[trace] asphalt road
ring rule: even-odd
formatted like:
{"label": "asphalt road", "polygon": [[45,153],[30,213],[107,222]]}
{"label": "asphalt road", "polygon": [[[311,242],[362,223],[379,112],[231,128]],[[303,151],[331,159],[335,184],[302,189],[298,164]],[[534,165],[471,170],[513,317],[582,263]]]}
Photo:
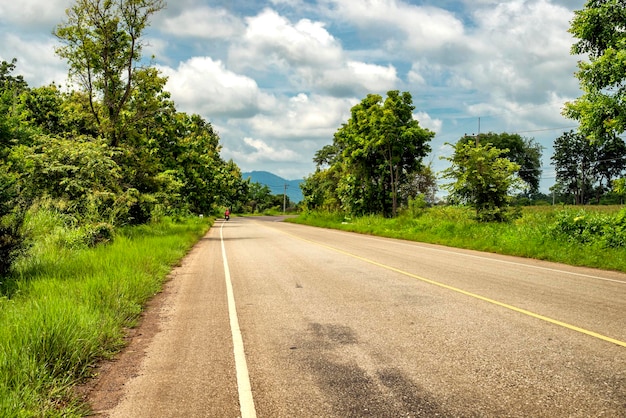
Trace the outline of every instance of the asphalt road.
{"label": "asphalt road", "polygon": [[276,222],[276,218],[234,218],[227,222],[219,221],[174,272],[159,311],[159,330],[146,347],[139,371],[123,385],[123,396],[116,406],[100,411],[102,416],[124,417],[626,417],[626,275],[397,240],[392,240]]}

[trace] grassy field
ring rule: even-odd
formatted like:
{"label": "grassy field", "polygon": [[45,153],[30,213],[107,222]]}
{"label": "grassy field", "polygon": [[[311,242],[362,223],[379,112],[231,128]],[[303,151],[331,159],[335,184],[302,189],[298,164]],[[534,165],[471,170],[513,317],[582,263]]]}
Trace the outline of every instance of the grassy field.
{"label": "grassy field", "polygon": [[172,267],[180,261],[191,247],[209,228],[211,220],[195,218],[177,222],[166,220],[153,224],[119,230],[113,242],[91,248],[77,244],[76,231],[64,227],[57,217],[49,213],[43,213],[30,220],[29,225],[37,239],[30,251],[17,265],[14,274],[0,283],[0,417],[64,417],[83,416],[87,411],[85,405],[72,396],[72,388],[76,383],[89,376],[94,365],[100,360],[109,357],[123,346],[124,328],[134,325],[146,301],[158,292]]}
{"label": "grassy field", "polygon": [[626,210],[621,206],[567,207],[559,206],[522,207],[522,217],[510,223],[481,223],[472,219],[472,210],[462,207],[434,207],[403,214],[395,219],[389,219],[378,216],[350,218],[338,213],[307,213],[288,221],[321,227],[338,229],[361,233],[484,251],[553,261],[574,265],[585,266],[626,272]]}

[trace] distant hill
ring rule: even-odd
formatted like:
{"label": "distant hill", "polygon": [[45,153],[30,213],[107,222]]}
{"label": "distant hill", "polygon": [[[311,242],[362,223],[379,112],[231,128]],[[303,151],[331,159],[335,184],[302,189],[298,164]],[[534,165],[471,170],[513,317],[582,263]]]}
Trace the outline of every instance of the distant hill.
{"label": "distant hill", "polygon": [[242,178],[245,179],[250,178],[252,183],[259,183],[268,186],[270,189],[272,194],[277,195],[283,195],[285,184],[287,185],[286,193],[292,203],[299,203],[304,199],[299,185],[304,180],[287,180],[270,172],[264,171],[254,171],[242,173]]}

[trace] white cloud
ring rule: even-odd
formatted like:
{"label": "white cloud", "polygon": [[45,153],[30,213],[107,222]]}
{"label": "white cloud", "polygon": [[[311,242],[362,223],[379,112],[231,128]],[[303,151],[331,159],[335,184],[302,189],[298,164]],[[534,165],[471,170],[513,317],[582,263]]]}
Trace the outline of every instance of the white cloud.
{"label": "white cloud", "polygon": [[171,92],[174,100],[182,110],[192,113],[198,113],[209,118],[228,116],[237,118],[250,116],[256,113],[262,105],[272,99],[262,93],[253,79],[228,70],[221,61],[215,61],[208,57],[194,57],[185,62],[181,62],[176,70],[165,66],[159,69],[169,78],[165,89]]}
{"label": "white cloud", "polygon": [[425,128],[437,133],[441,132],[443,123],[443,121],[439,119],[433,118],[426,112],[418,112],[413,115],[413,119],[417,120],[422,128]]}
{"label": "white cloud", "polygon": [[408,47],[412,53],[439,49],[444,45],[458,41],[462,38],[464,30],[463,23],[449,11],[437,7],[412,5],[399,0],[362,0],[357,2],[350,0],[327,0],[331,7],[331,13],[336,13],[339,18],[347,21],[352,25],[373,36],[378,36],[382,35],[388,48],[393,48],[396,52]]}
{"label": "white cloud", "polygon": [[71,7],[74,2],[70,0],[24,0],[18,1],[4,0],[0,2],[0,22],[10,24],[18,25],[23,28],[27,27],[41,29],[43,26],[50,34],[54,27],[66,19],[65,10]]}
{"label": "white cloud", "polygon": [[302,88],[306,89],[317,88],[334,96],[345,97],[358,96],[366,94],[369,92],[385,92],[394,88],[400,81],[397,75],[396,69],[392,65],[384,66],[355,61],[348,61],[337,66],[330,66],[326,68],[301,68],[297,72]]}
{"label": "white cloud", "polygon": [[573,40],[568,31],[571,14],[563,7],[552,4],[546,0],[529,1],[515,0],[499,3],[494,7],[482,8],[475,11],[473,17],[477,25],[470,38],[471,53],[467,55],[468,62],[456,69],[465,81],[462,85],[467,88],[470,83],[473,88],[488,91],[495,97],[501,96],[524,102],[540,103],[545,100],[554,92],[574,93],[577,87],[574,77],[563,77],[563,74],[574,74],[576,58],[569,55],[569,50]]}
{"label": "white cloud", "polygon": [[342,58],[342,51],[338,43],[332,35],[326,31],[323,24],[306,19],[302,19],[294,25],[273,10],[267,9],[257,16],[247,18],[247,29],[242,41],[230,50],[229,61],[236,68],[250,67],[259,70],[277,69],[284,71],[294,67],[309,66],[315,67],[340,62]]}
{"label": "white cloud", "polygon": [[67,85],[67,76],[68,72],[65,64],[55,53],[54,48],[59,45],[51,39],[39,41],[26,40],[12,34],[0,35],[0,42],[4,47],[0,54],[0,59],[9,62],[14,58],[18,59],[16,66],[15,74],[22,75],[30,86],[35,87],[49,84],[54,81],[63,85]]}
{"label": "white cloud", "polygon": [[194,7],[185,9],[178,15],[174,17],[166,18],[162,26],[163,31],[180,37],[191,37],[203,39],[210,39],[231,38],[244,32],[244,25],[241,19],[231,14],[227,10],[207,7]]}
{"label": "white cloud", "polygon": [[358,101],[354,99],[343,99],[326,96],[314,95],[310,96],[302,93],[285,100],[279,101],[278,106],[271,113],[259,114],[250,119],[250,127],[258,136],[287,139],[291,142],[310,139],[332,142],[333,133],[349,118],[350,108]]}
{"label": "white cloud", "polygon": [[238,160],[249,164],[253,164],[267,162],[291,162],[300,160],[303,158],[292,150],[285,148],[276,148],[269,145],[265,142],[263,140],[246,137],[243,141],[244,145],[243,149],[239,151],[231,151],[232,155]]}

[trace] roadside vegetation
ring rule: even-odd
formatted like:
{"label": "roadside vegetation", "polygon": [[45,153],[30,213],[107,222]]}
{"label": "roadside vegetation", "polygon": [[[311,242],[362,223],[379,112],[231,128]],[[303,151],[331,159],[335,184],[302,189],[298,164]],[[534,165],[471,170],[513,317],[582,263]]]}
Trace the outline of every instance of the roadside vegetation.
{"label": "roadside vegetation", "polygon": [[[76,1],[54,32],[60,43],[55,52],[66,61],[73,82],[69,88],[54,84],[32,88],[18,72],[17,60],[0,61],[0,417],[81,416],[88,408],[72,395],[72,386],[89,376],[94,365],[123,347],[124,328],[135,325],[144,303],[160,289],[170,270],[209,227],[212,217],[224,212],[278,214],[294,207],[284,196],[272,196],[269,188],[243,179],[239,166],[222,158],[219,134],[202,116],[178,111],[165,87],[167,79],[143,58],[144,35],[152,17],[166,6],[164,0],[129,0],[124,2]],[[449,194],[445,202],[436,202],[437,174],[424,161],[435,133],[418,124],[411,94],[392,89],[384,96],[371,93],[351,109],[350,119],[337,130],[330,143],[315,154],[316,171],[303,181],[302,215],[293,222],[615,270],[626,271],[626,210],[618,206],[592,207],[590,203],[623,203],[626,196],[626,144],[621,136],[626,129],[623,15],[626,7],[591,2],[575,16],[570,31],[578,40],[571,52],[590,55],[576,75],[585,94],[565,107],[565,115],[581,123],[580,129],[555,139],[553,162],[557,181],[550,196],[538,195],[542,149],[533,139],[507,133],[486,133],[460,138],[443,174]],[[543,201],[580,204],[582,206],[518,207],[514,203]]]}
{"label": "roadside vegetation", "polygon": [[474,210],[468,207],[440,206],[428,208],[422,205],[415,205],[394,219],[376,215],[354,217],[338,212],[309,212],[287,221],[297,223],[381,236],[538,259],[576,265],[626,272],[626,209],[622,206],[589,206],[585,207],[565,206],[533,206],[520,208],[519,217],[511,222],[481,222],[474,217]]}
{"label": "roadside vegetation", "polygon": [[207,230],[211,223],[209,218],[162,219],[148,224],[118,228],[112,241],[94,247],[86,246],[75,228],[68,228],[62,215],[48,211],[39,211],[26,218],[26,223],[34,238],[28,257],[19,258],[15,263],[13,274],[0,283],[0,417],[60,417],[85,416],[89,407],[72,394],[72,388],[83,379],[90,377],[97,362],[110,357],[124,345],[124,329],[135,325],[146,301],[159,292],[170,271]]}

